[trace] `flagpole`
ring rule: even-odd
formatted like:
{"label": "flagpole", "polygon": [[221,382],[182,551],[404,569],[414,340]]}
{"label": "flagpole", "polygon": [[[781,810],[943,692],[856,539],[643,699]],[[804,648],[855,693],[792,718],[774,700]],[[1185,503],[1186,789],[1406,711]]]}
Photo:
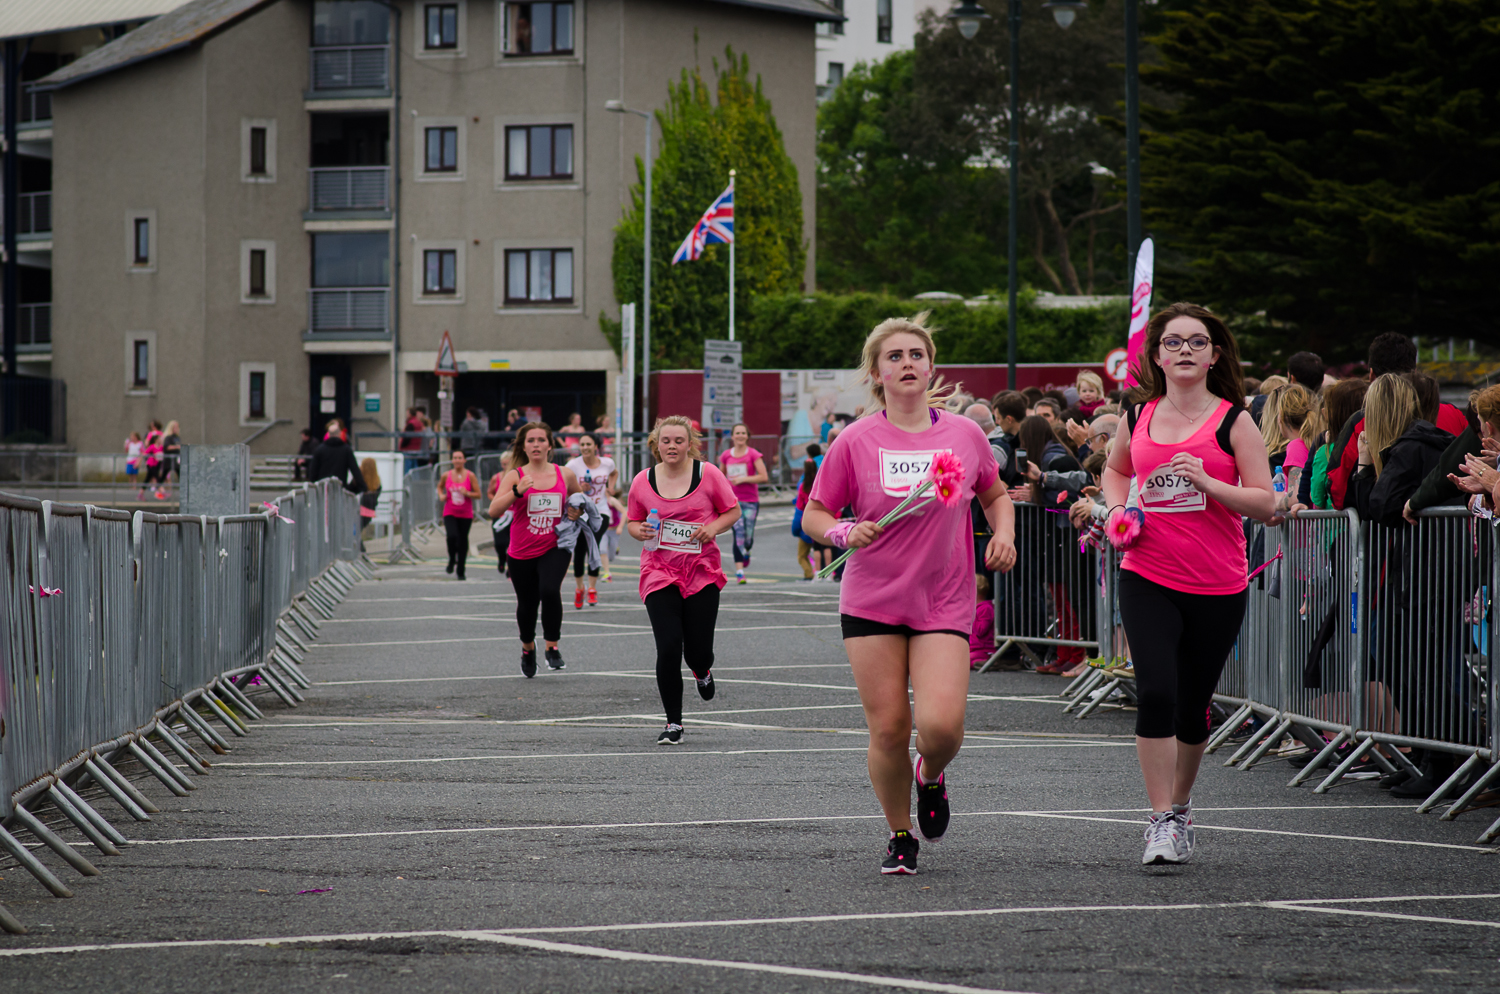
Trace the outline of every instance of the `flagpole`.
{"label": "flagpole", "polygon": [[[729,290],[729,331],[728,338],[731,342],[735,341],[735,246],[737,237],[730,240]],[[733,190],[736,171],[731,169],[729,173],[730,181],[730,189]],[[737,207],[736,203],[736,220],[737,218]],[[736,236],[738,230],[736,225]]]}

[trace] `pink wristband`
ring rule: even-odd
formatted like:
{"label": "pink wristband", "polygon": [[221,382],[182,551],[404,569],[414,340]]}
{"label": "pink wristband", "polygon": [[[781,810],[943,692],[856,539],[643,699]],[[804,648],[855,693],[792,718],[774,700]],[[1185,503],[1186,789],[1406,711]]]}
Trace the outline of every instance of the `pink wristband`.
{"label": "pink wristband", "polygon": [[852,521],[839,521],[825,532],[825,540],[827,544],[843,549],[848,549],[848,537],[856,523]]}

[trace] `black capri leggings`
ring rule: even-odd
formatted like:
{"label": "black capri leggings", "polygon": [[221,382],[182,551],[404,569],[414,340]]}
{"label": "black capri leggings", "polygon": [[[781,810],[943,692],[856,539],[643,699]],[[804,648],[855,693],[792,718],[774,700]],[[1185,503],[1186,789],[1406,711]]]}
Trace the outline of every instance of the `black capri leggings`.
{"label": "black capri leggings", "polygon": [[1237,640],[1247,603],[1247,591],[1221,595],[1183,593],[1163,586],[1130,571],[1121,570],[1118,588],[1121,613],[1135,669],[1138,699],[1136,735],[1143,738],[1176,738],[1187,746],[1203,743],[1209,736],[1208,709],[1226,659]]}
{"label": "black capri leggings", "polygon": [[710,585],[685,598],[675,585],[653,591],[645,597],[645,604],[652,627],[657,649],[656,677],[668,724],[681,724],[683,689],[681,666],[684,658],[697,679],[708,673],[714,661],[713,643],[720,593],[717,585]]}
{"label": "black capri leggings", "polygon": [[[574,551],[573,560],[574,577],[583,577],[588,559],[588,541],[582,529],[580,529]],[[594,533],[596,542],[602,553],[603,536],[608,527],[607,518]],[[600,574],[599,568],[587,568],[588,576],[597,578]],[[585,529],[588,524],[584,523]]]}
{"label": "black capri leggings", "polygon": [[469,535],[473,522],[473,518],[453,515],[443,515],[445,528],[448,556],[456,564],[459,571],[464,571],[469,544]]}
{"label": "black capri leggings", "polygon": [[540,607],[544,639],[549,642],[559,642],[563,612],[560,588],[567,569],[570,556],[568,549],[554,548],[539,556],[528,559],[513,558],[508,559],[510,576],[517,598],[516,616],[522,643],[535,643],[537,614]]}

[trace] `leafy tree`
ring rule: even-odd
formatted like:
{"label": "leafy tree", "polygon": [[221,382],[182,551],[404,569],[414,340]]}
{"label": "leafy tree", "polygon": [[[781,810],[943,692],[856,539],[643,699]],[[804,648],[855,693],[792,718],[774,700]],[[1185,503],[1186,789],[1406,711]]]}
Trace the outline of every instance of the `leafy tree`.
{"label": "leafy tree", "polygon": [[[735,169],[736,305],[740,315],[756,295],[795,292],[802,284],[806,257],[798,179],[758,76],[751,78],[748,59],[727,49],[724,67],[714,60],[715,81],[712,91],[697,71],[684,70],[679,83],[669,84],[667,104],[657,116],[661,129],[660,153],[653,166],[652,368],[687,368],[702,364],[702,341],[726,337],[728,304],[728,245],[709,246],[700,260],[671,265],[673,253],[708,206],[728,185],[730,169]],[[643,279],[641,250],[644,221],[644,162],[637,161],[639,182],[631,187],[631,204],[615,229],[612,270],[617,301],[641,300]],[[601,313],[601,326],[618,348],[619,325]]]}
{"label": "leafy tree", "polygon": [[1178,99],[1175,109],[1142,108],[1150,131],[1142,153],[1146,217],[1190,263],[1183,272],[1163,274],[1200,300],[1246,314],[1264,313],[1260,331],[1270,344],[1316,349],[1329,358],[1355,357],[1374,333],[1395,328],[1418,334],[1500,339],[1491,307],[1500,250],[1500,0],[1199,0],[1191,11],[1166,12],[1156,41],[1160,64],[1142,69],[1147,80]]}

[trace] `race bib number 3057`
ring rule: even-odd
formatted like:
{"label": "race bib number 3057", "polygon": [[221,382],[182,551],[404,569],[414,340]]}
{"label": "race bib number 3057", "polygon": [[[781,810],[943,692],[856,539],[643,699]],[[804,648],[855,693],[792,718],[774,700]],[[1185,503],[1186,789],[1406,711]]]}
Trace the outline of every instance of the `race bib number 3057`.
{"label": "race bib number 3057", "polygon": [[880,449],[880,459],[881,486],[885,494],[894,497],[906,497],[913,487],[918,486],[927,478],[933,459],[938,452],[951,450],[915,451],[897,451]]}
{"label": "race bib number 3057", "polygon": [[1205,510],[1206,506],[1206,495],[1197,489],[1184,477],[1173,472],[1168,464],[1163,464],[1151,472],[1143,479],[1140,489],[1140,503],[1143,509],[1153,512],[1176,513]]}
{"label": "race bib number 3057", "polygon": [[674,520],[662,520],[661,525],[659,550],[663,551],[695,555],[701,552],[701,543],[692,540],[692,536],[699,527],[697,523]]}

